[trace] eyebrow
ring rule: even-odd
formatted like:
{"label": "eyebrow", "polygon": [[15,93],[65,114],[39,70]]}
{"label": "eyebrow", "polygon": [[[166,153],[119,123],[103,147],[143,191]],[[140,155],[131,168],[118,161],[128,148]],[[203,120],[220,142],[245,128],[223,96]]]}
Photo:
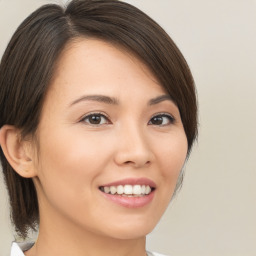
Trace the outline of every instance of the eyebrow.
{"label": "eyebrow", "polygon": [[[116,98],[103,95],[86,95],[77,99],[70,104],[70,106],[71,106],[83,101],[94,101],[112,105],[117,105],[119,104],[119,100]],[[171,96],[169,95],[161,95],[149,100],[148,105],[150,106],[155,105],[167,100],[173,102],[174,102]]]}
{"label": "eyebrow", "polygon": [[155,105],[162,102],[167,100],[173,102],[174,102],[174,101],[170,95],[164,94],[166,95],[162,95],[157,97],[150,100],[148,104],[148,105],[152,106],[150,105]]}
{"label": "eyebrow", "polygon": [[109,104],[114,105],[118,105],[119,102],[118,101],[116,98],[103,95],[85,95],[87,96],[83,96],[74,101],[70,104],[71,106],[78,103],[82,101],[93,101]]}

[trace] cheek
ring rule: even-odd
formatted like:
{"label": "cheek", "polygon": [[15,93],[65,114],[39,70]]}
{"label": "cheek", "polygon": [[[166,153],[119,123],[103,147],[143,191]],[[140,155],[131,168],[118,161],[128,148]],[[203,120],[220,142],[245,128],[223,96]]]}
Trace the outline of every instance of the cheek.
{"label": "cheek", "polygon": [[[49,133],[47,139],[41,140],[39,155],[40,164],[38,167],[38,178],[39,182],[37,185],[38,196],[40,205],[44,205],[43,211],[49,212],[49,209],[54,209],[59,213],[72,216],[76,220],[78,212],[82,216],[88,215],[87,208],[85,205],[91,205],[94,198],[98,191],[96,182],[98,177],[102,171],[107,160],[106,152],[108,152],[108,144],[102,145],[102,147],[95,147],[95,143],[98,142],[93,139],[83,139],[83,135],[76,133],[68,136],[64,133],[62,134],[52,133],[50,137]],[[97,161],[100,157],[101,161]]]}
{"label": "cheek", "polygon": [[[99,139],[76,132],[69,134],[51,131],[51,134],[42,134],[41,137],[46,139],[41,139],[39,156],[40,162],[38,177],[46,185],[55,188],[59,188],[63,190],[72,190],[74,194],[78,189],[80,193],[87,188],[94,185],[93,181],[101,172],[108,161],[109,157],[108,154],[111,143],[104,143]],[[98,146],[100,142],[100,147]],[[101,159],[101,161],[97,160]]]}
{"label": "cheek", "polygon": [[166,140],[161,148],[160,154],[159,154],[158,158],[160,158],[162,163],[165,167],[166,168],[163,168],[166,175],[171,175],[172,169],[174,173],[175,172],[179,172],[181,170],[186,158],[187,154],[187,149],[188,149],[186,136],[184,132],[180,131],[172,136],[170,136],[170,139]]}
{"label": "cheek", "polygon": [[162,186],[166,189],[164,189],[167,194],[171,197],[174,191],[180,172],[182,169],[186,159],[188,146],[187,145],[187,141],[185,133],[182,131],[170,137],[170,139],[164,141],[163,145],[159,149],[157,157],[160,167],[162,178]]}

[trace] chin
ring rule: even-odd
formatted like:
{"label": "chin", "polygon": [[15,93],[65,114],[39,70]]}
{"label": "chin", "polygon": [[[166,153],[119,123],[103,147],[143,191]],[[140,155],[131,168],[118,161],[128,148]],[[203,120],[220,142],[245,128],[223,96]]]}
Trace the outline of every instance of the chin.
{"label": "chin", "polygon": [[147,235],[152,232],[152,231],[155,227],[157,223],[134,223],[132,226],[131,224],[125,225],[121,224],[111,228],[109,231],[108,235],[112,234],[111,236],[114,238],[124,240],[129,240],[143,238]]}

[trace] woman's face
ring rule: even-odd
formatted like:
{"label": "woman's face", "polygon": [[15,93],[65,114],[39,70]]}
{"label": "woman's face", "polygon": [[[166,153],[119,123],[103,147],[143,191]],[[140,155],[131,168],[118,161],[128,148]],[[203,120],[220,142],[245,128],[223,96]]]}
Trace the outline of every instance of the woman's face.
{"label": "woman's face", "polygon": [[71,44],[61,56],[55,75],[45,99],[37,135],[39,143],[38,151],[35,160],[35,169],[38,175],[34,179],[38,193],[40,209],[40,224],[52,222],[52,226],[75,227],[82,231],[115,238],[128,239],[144,236],[152,230],[164,212],[173,194],[177,179],[184,163],[187,151],[187,142],[179,112],[177,107],[147,68],[137,59],[128,53],[102,41],[81,39],[80,41]]}

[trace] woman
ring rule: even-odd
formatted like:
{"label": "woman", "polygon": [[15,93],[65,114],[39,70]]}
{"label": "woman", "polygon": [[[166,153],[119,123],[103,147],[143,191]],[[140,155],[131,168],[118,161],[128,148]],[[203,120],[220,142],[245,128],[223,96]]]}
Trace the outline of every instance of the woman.
{"label": "woman", "polygon": [[39,256],[44,255],[131,255],[135,256],[150,255],[160,255],[145,251],[145,237],[155,226],[164,212],[173,195],[182,182],[182,167],[190,152],[194,140],[197,134],[197,111],[195,91],[192,75],[181,53],[163,29],[142,12],[131,5],[114,0],[75,0],[70,2],[65,9],[57,5],[45,5],[29,16],[19,27],[12,38],[2,58],[0,69],[0,123],[1,163],[10,199],[12,214],[12,220],[19,235],[26,239],[28,230],[39,228],[38,240],[32,244],[21,244],[13,243],[11,255]]}

